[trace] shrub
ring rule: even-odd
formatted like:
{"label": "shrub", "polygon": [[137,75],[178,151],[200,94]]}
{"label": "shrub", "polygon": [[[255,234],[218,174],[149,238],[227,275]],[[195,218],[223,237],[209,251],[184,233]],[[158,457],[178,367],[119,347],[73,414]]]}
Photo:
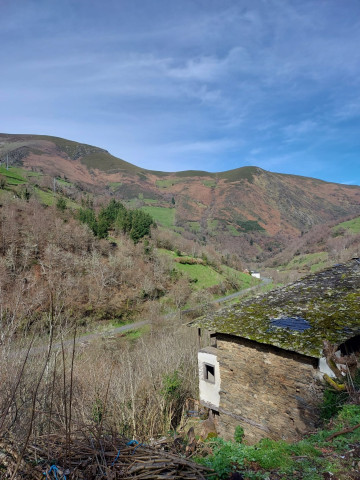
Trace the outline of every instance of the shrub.
{"label": "shrub", "polygon": [[244,435],[244,429],[239,425],[238,424],[235,428],[234,437],[235,442],[240,443],[242,443]]}
{"label": "shrub", "polygon": [[56,208],[61,211],[65,211],[67,207],[66,203],[66,199],[63,197],[59,197],[56,204]]}
{"label": "shrub", "polygon": [[338,392],[330,388],[329,388],[324,391],[323,402],[321,406],[321,418],[324,420],[329,420],[337,414],[340,410],[348,398],[348,392]]}

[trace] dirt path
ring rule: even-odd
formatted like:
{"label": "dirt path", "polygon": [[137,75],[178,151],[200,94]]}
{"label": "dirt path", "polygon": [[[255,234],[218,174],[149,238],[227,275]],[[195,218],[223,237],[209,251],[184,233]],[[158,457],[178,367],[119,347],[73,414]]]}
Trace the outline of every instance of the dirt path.
{"label": "dirt path", "polygon": [[228,300],[235,298],[251,291],[256,289],[261,285],[266,285],[272,282],[271,278],[267,278],[263,277],[261,283],[252,287],[247,288],[226,296],[220,298],[212,302],[213,303],[221,303]]}
{"label": "dirt path", "polygon": [[[149,321],[146,320],[137,322],[127,324],[104,331],[100,332],[95,332],[82,335],[76,338],[76,344],[85,346],[91,341],[100,337],[110,337],[114,335],[141,327],[150,323]],[[214,300],[210,303],[221,303],[247,293],[259,287],[257,284],[256,286],[247,288],[226,296]],[[43,344],[42,346],[38,346],[31,349],[31,355],[42,353],[47,350],[48,346]],[[73,344],[73,339],[68,339],[63,342],[64,347],[71,348]],[[52,345],[52,351],[61,349],[61,342],[57,342]],[[28,349],[21,349],[16,351],[16,355],[25,355],[27,350]],[[267,278],[263,278],[261,284],[265,285],[271,282],[271,279]],[[188,313],[197,309],[188,309],[186,310],[182,310],[181,313]],[[166,317],[170,317],[174,313],[166,314]]]}
{"label": "dirt path", "polygon": [[[226,301],[243,295],[258,288],[259,286],[264,285],[270,284],[272,280],[271,278],[267,278],[263,277],[261,282],[260,284],[241,290],[232,294],[227,295],[223,297],[221,297],[210,302],[210,303],[214,304],[218,303],[222,303]],[[196,308],[197,307],[189,309],[183,310],[182,309],[181,314],[186,314],[191,312],[194,311],[194,312],[198,310],[198,307]],[[201,305],[198,306],[201,307]]]}

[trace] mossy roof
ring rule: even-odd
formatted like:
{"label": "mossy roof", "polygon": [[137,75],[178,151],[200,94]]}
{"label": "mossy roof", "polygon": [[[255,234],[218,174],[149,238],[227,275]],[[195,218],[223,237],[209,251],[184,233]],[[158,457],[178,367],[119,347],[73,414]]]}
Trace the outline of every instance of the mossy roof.
{"label": "mossy roof", "polygon": [[354,259],[346,263],[335,265],[320,272],[305,277],[286,286],[249,299],[237,305],[225,308],[198,318],[193,321],[191,325],[201,327],[211,331],[242,337],[262,343],[276,346],[288,350],[319,358],[322,356],[323,341],[327,340],[334,344],[338,345],[351,338],[360,334],[360,259]]}

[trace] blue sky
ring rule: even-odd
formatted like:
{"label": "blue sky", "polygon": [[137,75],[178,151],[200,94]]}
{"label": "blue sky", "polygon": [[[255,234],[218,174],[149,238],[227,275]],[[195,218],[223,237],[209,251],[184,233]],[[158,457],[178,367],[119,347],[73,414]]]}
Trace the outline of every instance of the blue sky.
{"label": "blue sky", "polygon": [[221,171],[248,165],[256,165],[271,171],[310,176],[341,183],[360,184],[360,2],[356,0],[250,0],[15,0],[0,0],[0,131],[8,133],[31,133],[55,135],[102,147],[119,157],[145,168],[170,171],[190,169]]}

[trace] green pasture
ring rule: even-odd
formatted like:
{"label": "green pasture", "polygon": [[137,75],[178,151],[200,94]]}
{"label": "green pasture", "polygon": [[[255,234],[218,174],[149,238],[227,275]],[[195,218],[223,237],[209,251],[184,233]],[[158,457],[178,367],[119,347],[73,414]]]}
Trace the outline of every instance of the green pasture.
{"label": "green pasture", "polygon": [[189,229],[194,233],[199,233],[201,228],[200,227],[200,223],[195,221],[191,222],[188,222]]}
{"label": "green pasture", "polygon": [[229,267],[225,265],[221,265],[221,270],[224,276],[229,279],[234,278],[237,282],[239,287],[237,288],[240,290],[252,287],[260,283],[259,279],[257,279],[248,274],[239,271],[233,268]]}
{"label": "green pasture", "polygon": [[141,208],[141,209],[152,216],[158,223],[165,227],[169,227],[170,228],[174,226],[175,218],[175,209],[173,208],[160,207],[150,206],[145,206]]}
{"label": "green pasture", "polygon": [[177,182],[173,179],[166,179],[162,180],[156,180],[156,186],[160,188],[167,188],[172,186]]}
{"label": "green pasture", "polygon": [[5,167],[1,166],[0,169],[0,174],[6,177],[7,183],[9,185],[18,185],[26,183],[26,179],[22,176],[23,172],[21,169],[14,167],[9,167],[8,171]]}
{"label": "green pasture", "polygon": [[74,185],[70,182],[66,180],[61,178],[57,178],[56,181],[59,184],[64,186],[68,186],[69,187]]}
{"label": "green pasture", "polygon": [[200,290],[205,289],[222,283],[225,279],[223,276],[210,267],[205,265],[189,265],[185,264],[175,263],[174,268],[179,271],[188,276],[194,282],[194,290]]}
{"label": "green pasture", "polygon": [[328,259],[328,252],[316,252],[318,253],[304,254],[295,256],[287,265],[280,266],[280,270],[291,270],[305,268],[309,268],[311,272],[315,272],[321,269],[326,266]]}
{"label": "green pasture", "polygon": [[232,236],[239,236],[241,235],[233,225],[227,225],[227,228],[229,232]]}
{"label": "green pasture", "polygon": [[[173,266],[176,270],[188,276],[193,282],[193,288],[196,290],[202,290],[220,284],[224,282],[233,280],[233,283],[237,283],[239,291],[240,290],[251,287],[259,283],[259,280],[247,274],[238,271],[228,266],[222,265],[218,271],[209,265],[185,264],[174,262]],[[159,249],[158,251],[173,258],[178,256],[175,252],[164,249]],[[194,257],[186,256],[182,256],[181,258],[187,258],[191,259]]]}
{"label": "green pasture", "polygon": [[358,217],[351,220],[338,224],[333,230],[336,234],[340,229],[344,229],[356,234],[356,233],[360,233],[360,217]]}
{"label": "green pasture", "polygon": [[209,179],[211,180],[205,180],[203,181],[203,185],[207,187],[215,187],[216,185],[216,181],[213,179]]}

